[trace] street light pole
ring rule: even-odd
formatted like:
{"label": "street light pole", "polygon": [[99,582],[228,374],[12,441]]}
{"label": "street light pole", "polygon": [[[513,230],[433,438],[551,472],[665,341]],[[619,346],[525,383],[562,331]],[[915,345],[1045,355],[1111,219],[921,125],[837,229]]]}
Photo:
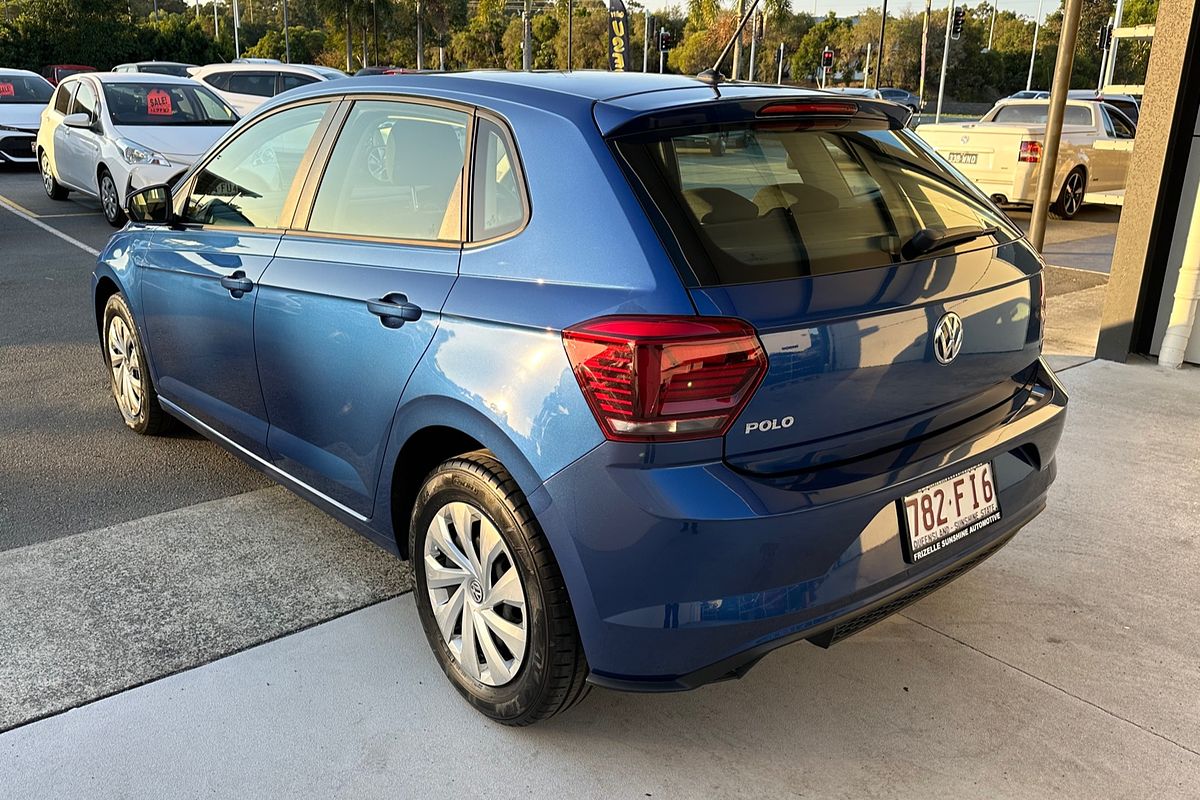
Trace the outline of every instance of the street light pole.
{"label": "street light pole", "polygon": [[214,41],[219,40],[219,19],[217,9],[216,0],[213,0],[212,6],[213,10],[214,26]]}
{"label": "street light pole", "polygon": [[643,65],[643,73],[648,72],[648,59],[650,30],[650,22],[651,16],[648,10],[644,10],[644,42]]}
{"label": "street light pole", "polygon": [[990,27],[988,44],[987,49],[990,53],[993,45],[995,25],[996,21],[997,9],[995,2],[992,2],[992,17]]}
{"label": "street light pole", "polygon": [[784,58],[785,47],[784,42],[781,41],[779,46],[778,69],[778,73],[777,84],[782,85],[783,76]]}
{"label": "street light pole", "polygon": [[288,0],[283,0],[283,23],[285,43],[285,63],[290,63],[290,40],[289,29]]}
{"label": "street light pole", "polygon": [[1034,63],[1036,56],[1036,52],[1038,36],[1042,14],[1043,0],[1039,0],[1038,12],[1035,21],[1035,26],[1027,81],[1026,90],[1030,90],[1031,88]]}
{"label": "street light pole", "polygon": [[887,0],[883,0],[882,5],[882,9],[878,48],[876,55],[875,74],[875,88],[878,88],[880,77],[883,53],[884,51],[884,39],[887,17]]}
{"label": "street light pole", "polygon": [[939,82],[938,99],[935,117],[935,124],[940,123],[940,118],[942,111],[944,96],[946,76],[948,65],[948,56],[951,38],[950,37],[955,0],[949,0],[948,5],[945,40],[942,61],[941,72]]}
{"label": "street light pole", "polygon": [[932,0],[925,0],[925,7],[923,17],[921,45],[921,58],[918,93],[919,103],[918,113],[923,112],[925,97],[926,65],[927,57],[929,27],[931,15],[932,4]]}
{"label": "street light pole", "polygon": [[[737,30],[735,37],[733,51],[732,80],[739,80],[741,76],[742,46],[742,30]],[[745,16],[745,0],[738,0],[738,6],[737,19],[742,20]]]}
{"label": "street light pole", "polygon": [[238,0],[233,0],[233,8],[232,6],[233,16],[234,39],[235,47],[235,58],[240,58],[240,42],[239,33],[240,25]]}
{"label": "street light pole", "polygon": [[567,60],[566,67],[567,71],[571,71],[572,67],[573,45],[573,0],[568,0],[567,52]]}

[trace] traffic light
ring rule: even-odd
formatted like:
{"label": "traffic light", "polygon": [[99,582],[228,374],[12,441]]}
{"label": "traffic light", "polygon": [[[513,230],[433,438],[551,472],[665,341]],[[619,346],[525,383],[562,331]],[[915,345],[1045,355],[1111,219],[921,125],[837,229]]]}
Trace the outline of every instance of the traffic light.
{"label": "traffic light", "polygon": [[1111,47],[1113,27],[1112,24],[1107,24],[1098,30],[1096,42],[1098,50],[1107,51]]}
{"label": "traffic light", "polygon": [[834,52],[827,46],[822,53],[821,67],[827,70],[832,68],[833,64]]}
{"label": "traffic light", "polygon": [[965,22],[966,10],[962,5],[955,8],[953,18],[951,30],[951,39],[958,40],[963,30]]}
{"label": "traffic light", "polygon": [[670,50],[673,46],[673,37],[670,31],[665,29],[660,29],[658,37],[658,49],[664,52]]}

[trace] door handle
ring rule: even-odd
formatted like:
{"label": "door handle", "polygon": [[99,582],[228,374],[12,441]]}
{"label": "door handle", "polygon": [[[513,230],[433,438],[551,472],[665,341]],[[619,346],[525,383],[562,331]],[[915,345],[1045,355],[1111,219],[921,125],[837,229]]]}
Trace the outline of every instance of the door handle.
{"label": "door handle", "polygon": [[246,277],[244,271],[238,270],[227,276],[221,276],[220,281],[221,285],[229,291],[231,296],[237,300],[253,289],[254,284],[252,280]]}
{"label": "door handle", "polygon": [[379,317],[384,326],[390,328],[399,328],[405,323],[419,320],[422,315],[422,309],[418,306],[408,302],[406,295],[398,292],[391,292],[380,298],[366,301],[367,309],[373,314]]}

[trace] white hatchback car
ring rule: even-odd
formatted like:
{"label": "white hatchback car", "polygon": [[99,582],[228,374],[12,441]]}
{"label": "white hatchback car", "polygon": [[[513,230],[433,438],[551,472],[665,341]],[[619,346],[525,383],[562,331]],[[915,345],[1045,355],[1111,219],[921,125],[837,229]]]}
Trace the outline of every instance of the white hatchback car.
{"label": "white hatchback car", "polygon": [[297,87],[317,82],[347,77],[345,73],[333,68],[308,65],[251,62],[240,63],[213,64],[188,70],[192,77],[203,82],[213,89],[243,116],[247,114],[275,95]]}
{"label": "white hatchback car", "polygon": [[42,77],[30,71],[0,68],[0,163],[32,164],[34,160],[33,144],[39,127],[39,114],[49,100],[54,90],[54,86]]}
{"label": "white hatchback car", "polygon": [[35,148],[46,193],[55,200],[65,199],[71,190],[100,198],[105,218],[116,228],[124,224],[123,200],[131,190],[167,182],[190,167],[238,118],[234,110],[211,90],[190,78],[144,74],[88,73],[70,77],[60,84],[50,104],[43,110]]}

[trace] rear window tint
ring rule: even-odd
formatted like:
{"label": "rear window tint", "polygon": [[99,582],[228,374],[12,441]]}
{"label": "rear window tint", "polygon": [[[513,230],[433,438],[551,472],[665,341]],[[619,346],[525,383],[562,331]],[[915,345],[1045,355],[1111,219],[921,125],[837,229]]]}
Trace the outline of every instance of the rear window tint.
{"label": "rear window tint", "polygon": [[[900,263],[902,245],[923,228],[999,227],[1005,239],[1021,235],[984,198],[964,184],[909,132],[885,130],[815,129],[774,125],[665,136],[651,134],[621,141],[616,145],[661,210],[700,285],[724,285],[839,273]],[[987,237],[965,247],[986,247],[995,243]]]}
{"label": "rear window tint", "polygon": [[[1038,125],[1047,123],[1048,104],[1022,104],[1004,106],[999,109],[991,121],[999,123],[1013,123]],[[1094,124],[1091,109],[1084,106],[1074,105],[1067,105],[1065,109],[1064,124],[1090,126]]]}

